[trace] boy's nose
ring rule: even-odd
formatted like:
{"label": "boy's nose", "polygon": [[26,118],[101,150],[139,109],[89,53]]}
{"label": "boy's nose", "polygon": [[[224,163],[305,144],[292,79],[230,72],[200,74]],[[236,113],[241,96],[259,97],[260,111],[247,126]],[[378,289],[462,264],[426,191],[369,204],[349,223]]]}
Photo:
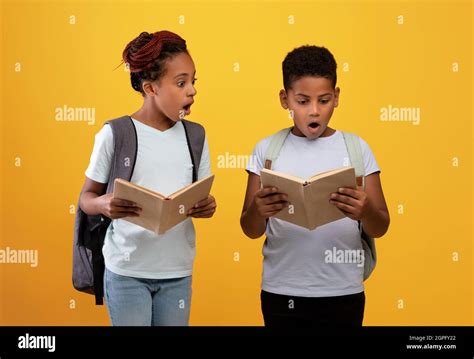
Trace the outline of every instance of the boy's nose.
{"label": "boy's nose", "polygon": [[191,86],[191,89],[189,93],[188,92],[188,96],[195,96],[197,93],[197,91],[195,87],[193,86]]}
{"label": "boy's nose", "polygon": [[311,112],[310,115],[313,116],[319,116],[319,110],[317,104],[313,104],[311,108]]}

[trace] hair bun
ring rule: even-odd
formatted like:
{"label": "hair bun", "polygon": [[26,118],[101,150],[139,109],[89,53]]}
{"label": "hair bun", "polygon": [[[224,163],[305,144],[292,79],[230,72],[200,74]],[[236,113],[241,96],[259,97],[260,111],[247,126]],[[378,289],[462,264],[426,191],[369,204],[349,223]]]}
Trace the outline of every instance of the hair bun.
{"label": "hair bun", "polygon": [[122,56],[124,62],[128,64],[131,73],[146,70],[160,54],[164,42],[172,42],[185,44],[185,40],[176,34],[168,31],[160,31],[152,34],[145,32],[140,33],[140,35],[129,43],[124,50]]}

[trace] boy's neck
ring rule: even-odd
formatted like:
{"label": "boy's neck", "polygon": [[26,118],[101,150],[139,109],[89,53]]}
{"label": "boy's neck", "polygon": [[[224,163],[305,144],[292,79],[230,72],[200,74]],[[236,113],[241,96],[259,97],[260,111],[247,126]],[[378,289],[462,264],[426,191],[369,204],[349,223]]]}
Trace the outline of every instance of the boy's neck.
{"label": "boy's neck", "polygon": [[323,133],[323,134],[320,135],[320,137],[328,137],[333,135],[336,131],[335,129],[328,127],[327,127]]}
{"label": "boy's neck", "polygon": [[161,112],[162,111],[151,110],[144,105],[137,111],[130,116],[146,125],[147,125],[160,131],[165,131],[169,129],[174,126],[176,122],[170,119]]}

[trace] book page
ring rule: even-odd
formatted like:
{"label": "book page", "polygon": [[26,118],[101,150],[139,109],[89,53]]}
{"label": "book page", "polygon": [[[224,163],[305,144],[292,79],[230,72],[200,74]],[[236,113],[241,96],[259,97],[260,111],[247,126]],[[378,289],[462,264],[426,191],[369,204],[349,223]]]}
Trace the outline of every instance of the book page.
{"label": "book page", "polygon": [[306,207],[311,228],[313,229],[317,227],[345,217],[345,214],[334,205],[329,202],[331,193],[337,192],[338,188],[343,187],[356,188],[356,181],[354,167],[345,167],[344,170],[337,170],[332,175],[323,177],[310,183],[309,185],[305,186],[305,195]]}
{"label": "book page", "polygon": [[354,168],[352,167],[341,167],[343,168],[339,168],[332,170],[323,172],[313,176],[308,180],[308,182],[312,182],[321,178],[327,177],[338,173],[346,171],[349,168]]}
{"label": "book page", "polygon": [[260,172],[261,182],[263,187],[274,186],[278,188],[279,192],[287,194],[290,206],[283,209],[272,217],[290,222],[291,223],[305,227],[308,227],[304,201],[303,188],[304,180],[298,177],[287,175],[283,175],[280,173],[266,169],[262,169]]}

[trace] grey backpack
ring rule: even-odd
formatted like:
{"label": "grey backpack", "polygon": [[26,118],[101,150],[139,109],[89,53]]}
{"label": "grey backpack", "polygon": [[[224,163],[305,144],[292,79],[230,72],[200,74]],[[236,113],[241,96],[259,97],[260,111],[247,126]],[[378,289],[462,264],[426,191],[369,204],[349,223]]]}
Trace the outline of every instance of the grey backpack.
{"label": "grey backpack", "polygon": [[[75,218],[73,250],[73,269],[72,276],[74,288],[82,292],[93,294],[97,305],[103,305],[103,277],[105,266],[102,251],[105,235],[111,219],[102,215],[94,215],[90,216],[83,212],[78,204]],[[128,116],[124,116],[117,119],[111,120],[105,123],[110,125],[113,133],[114,143],[114,153],[106,193],[112,193],[115,178],[120,178],[131,181],[137,155],[137,147],[138,143],[136,130],[132,119]],[[197,181],[199,167],[205,139],[205,131],[201,125],[187,120],[182,120],[193,166],[193,182]]]}
{"label": "grey backpack", "polygon": [[[351,133],[346,132],[342,132],[349,155],[351,164],[355,169],[358,185],[362,186],[362,188],[365,188],[365,169],[363,159],[361,146],[357,136]],[[362,242],[362,246],[364,251],[364,273],[363,277],[364,281],[370,276],[376,265],[376,260],[377,260],[375,243],[374,239],[368,236],[363,229],[360,220],[358,224]],[[274,135],[267,149],[265,156],[265,168],[271,169],[272,162],[276,160],[285,141],[292,127],[281,130]]]}

